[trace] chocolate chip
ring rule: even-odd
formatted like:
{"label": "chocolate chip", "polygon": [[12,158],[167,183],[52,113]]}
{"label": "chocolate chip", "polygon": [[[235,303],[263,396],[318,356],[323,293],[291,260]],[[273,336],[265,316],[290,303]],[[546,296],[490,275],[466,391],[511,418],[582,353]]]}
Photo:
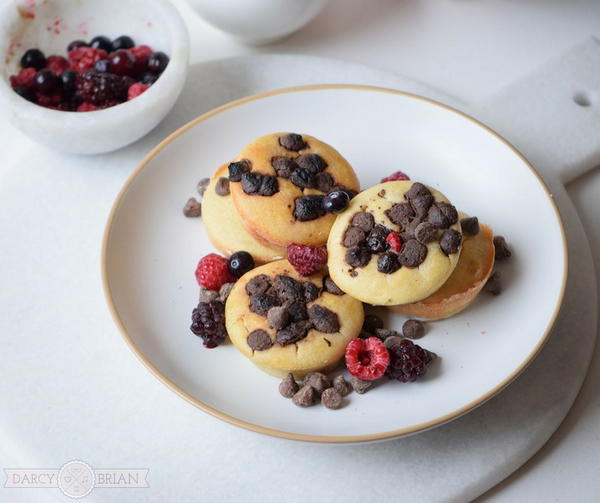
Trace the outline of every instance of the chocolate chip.
{"label": "chocolate chip", "polygon": [[318,399],[318,395],[316,391],[313,387],[309,385],[305,385],[297,392],[293,395],[292,400],[295,405],[303,407],[308,407],[314,405]]}
{"label": "chocolate chip", "polygon": [[370,232],[374,225],[374,217],[371,213],[362,211],[363,212],[358,212],[353,216],[351,221],[351,225],[359,228],[366,233]]}
{"label": "chocolate chip", "polygon": [[381,340],[385,342],[388,338],[397,336],[401,335],[399,333],[393,330],[382,328],[376,328],[373,335],[374,335]]}
{"label": "chocolate chip", "polygon": [[359,394],[363,394],[367,392],[373,385],[373,381],[362,380],[354,376],[351,376],[350,381],[351,385],[355,392]]}
{"label": "chocolate chip", "polygon": [[248,335],[247,339],[247,343],[249,347],[255,351],[263,351],[268,349],[272,347],[273,343],[269,335],[266,331],[261,329],[258,329],[253,331]]}
{"label": "chocolate chip", "polygon": [[418,224],[414,230],[414,236],[416,240],[423,244],[426,244],[433,241],[437,239],[437,230],[431,222],[426,221]]}
{"label": "chocolate chip", "polygon": [[314,187],[315,183],[315,177],[313,173],[307,169],[301,167],[294,170],[290,177],[290,180],[293,184],[302,189],[306,188],[310,188]]}
{"label": "chocolate chip", "polygon": [[280,345],[284,346],[289,344],[294,343],[304,338],[308,335],[308,331],[311,329],[311,325],[310,321],[300,321],[298,322],[289,324],[288,326],[284,328],[277,331],[276,336],[276,342]]}
{"label": "chocolate chip", "polygon": [[342,375],[338,375],[340,376],[335,377],[333,381],[333,388],[342,396],[346,396],[353,390],[349,384]]}
{"label": "chocolate chip", "polygon": [[183,209],[184,216],[189,217],[201,217],[201,204],[194,198],[190,198],[186,203]]}
{"label": "chocolate chip", "polygon": [[411,339],[417,339],[422,338],[425,332],[425,328],[422,322],[412,319],[408,319],[410,320],[405,321],[402,327],[402,333],[404,337]]}
{"label": "chocolate chip", "polygon": [[200,196],[203,196],[210,182],[210,178],[202,178],[198,183],[196,187],[197,190]]}
{"label": "chocolate chip", "polygon": [[458,213],[455,207],[449,203],[443,202],[437,202],[436,205],[441,211],[449,222],[449,225],[455,225],[458,221]]}
{"label": "chocolate chip", "polygon": [[444,229],[449,228],[450,224],[447,218],[438,205],[434,204],[429,208],[428,213],[427,219],[435,228],[440,229]]}
{"label": "chocolate chip", "polygon": [[259,195],[268,197],[273,195],[279,191],[278,181],[276,177],[268,175],[264,175],[258,192]]}
{"label": "chocolate chip", "polygon": [[345,255],[345,261],[352,267],[356,268],[365,267],[370,262],[371,258],[371,252],[365,247],[360,246],[348,249]]}
{"label": "chocolate chip", "polygon": [[286,135],[279,138],[279,144],[286,149],[292,151],[298,151],[307,148],[308,146],[300,134],[290,133]]}
{"label": "chocolate chip", "polygon": [[448,229],[443,232],[440,241],[440,247],[443,252],[447,255],[453,254],[459,252],[462,241],[462,237],[461,233],[453,229]]}
{"label": "chocolate chip", "polygon": [[501,276],[499,271],[494,271],[490,276],[487,281],[484,287],[484,290],[489,293],[496,296],[502,292],[501,281]]}
{"label": "chocolate chip", "polygon": [[220,177],[217,181],[215,185],[215,193],[220,196],[225,196],[230,194],[229,179],[225,177]]}
{"label": "chocolate chip", "polygon": [[319,288],[313,283],[308,281],[303,283],[304,287],[304,299],[307,304],[315,300],[319,295]]}
{"label": "chocolate chip", "polygon": [[308,315],[313,324],[315,329],[321,332],[330,333],[338,332],[340,328],[338,314],[325,307],[315,304],[308,309]]}
{"label": "chocolate chip", "polygon": [[225,302],[234,286],[234,283],[224,283],[219,290],[219,297],[222,302]]}
{"label": "chocolate chip", "polygon": [[219,293],[215,291],[211,290],[209,290],[205,287],[201,286],[200,289],[199,298],[199,302],[203,302],[208,303],[216,301],[219,297]]}
{"label": "chocolate chip", "polygon": [[343,244],[346,248],[350,248],[358,245],[364,241],[366,236],[364,231],[358,227],[351,226],[347,228],[344,234],[343,240]]}
{"label": "chocolate chip", "polygon": [[229,179],[232,182],[240,182],[243,174],[249,172],[251,168],[251,162],[247,160],[243,160],[239,161],[230,163],[228,167]]}
{"label": "chocolate chip", "polygon": [[398,254],[391,252],[386,252],[378,257],[377,264],[377,269],[379,273],[389,274],[393,273],[399,269],[401,265],[398,259]]}
{"label": "chocolate chip", "polygon": [[281,306],[277,306],[270,308],[267,314],[267,319],[271,328],[278,330],[283,328],[288,325],[289,321],[289,314],[286,308]]}
{"label": "chocolate chip", "polygon": [[290,178],[292,173],[298,166],[294,160],[290,158],[283,156],[276,156],[271,159],[271,166],[275,169],[277,176],[284,178]]}
{"label": "chocolate chip", "polygon": [[468,217],[460,220],[460,222],[463,233],[468,235],[473,236],[477,235],[480,231],[479,221],[477,217]]}
{"label": "chocolate chip", "polygon": [[250,300],[250,304],[249,308],[251,312],[258,314],[258,315],[266,317],[268,312],[272,307],[280,305],[279,299],[277,297],[270,295],[266,293],[260,293],[262,294],[253,295]]}
{"label": "chocolate chip", "polygon": [[247,283],[245,287],[246,293],[250,296],[266,293],[271,287],[271,283],[270,278],[264,274],[260,274],[255,276]]}
{"label": "chocolate chip", "polygon": [[510,258],[512,254],[511,250],[510,250],[504,237],[500,235],[493,237],[493,242],[495,249],[495,260],[504,260]]}
{"label": "chocolate chip", "polygon": [[410,204],[413,209],[415,213],[418,217],[423,217],[427,215],[429,209],[433,203],[434,199],[432,195],[425,195],[423,196],[419,196],[411,199]]}
{"label": "chocolate chip", "polygon": [[414,239],[410,239],[404,243],[398,257],[398,259],[401,265],[406,267],[413,268],[418,267],[426,259],[428,248]]}
{"label": "chocolate chip", "polygon": [[286,305],[286,309],[288,313],[291,322],[297,322],[302,321],[308,319],[307,308],[306,310],[306,305],[303,299],[300,301],[295,301],[290,303]]}
{"label": "chocolate chip", "polygon": [[324,280],[324,287],[325,291],[331,294],[335,295],[340,296],[345,294],[330,277],[326,277]]}
{"label": "chocolate chip", "polygon": [[321,195],[308,195],[296,199],[294,213],[295,218],[300,221],[311,221],[324,215],[325,211],[322,206],[323,196]]}
{"label": "chocolate chip", "polygon": [[338,409],[342,406],[343,400],[342,395],[334,388],[329,388],[324,391],[321,395],[321,403],[326,407],[330,409]]}
{"label": "chocolate chip", "polygon": [[386,240],[388,234],[391,231],[384,226],[380,225],[376,225],[369,234],[366,239],[366,245],[372,253],[381,253],[388,249],[389,245]]}
{"label": "chocolate chip", "polygon": [[279,385],[279,391],[282,396],[286,398],[292,398],[299,389],[299,387],[295,380],[292,373],[288,373],[286,377],[283,379]]}
{"label": "chocolate chip", "polygon": [[371,314],[365,314],[362,330],[373,334],[376,329],[382,329],[384,325],[383,320],[379,316]]}
{"label": "chocolate chip", "polygon": [[405,194],[405,198],[409,201],[418,197],[426,196],[430,196],[432,195],[429,189],[424,185],[416,181]]}
{"label": "chocolate chip", "polygon": [[322,172],[315,175],[314,186],[317,190],[326,193],[330,191],[333,186],[334,186],[335,182],[333,178],[328,172]]}
{"label": "chocolate chip", "polygon": [[312,372],[307,375],[304,381],[304,385],[310,385],[320,394],[333,386],[330,380],[326,375],[319,372]]}
{"label": "chocolate chip", "polygon": [[327,168],[327,164],[323,158],[317,154],[310,153],[299,156],[296,160],[296,163],[302,168],[306,169],[312,173],[315,174],[319,173],[323,171]]}
{"label": "chocolate chip", "polygon": [[259,173],[246,172],[242,174],[241,178],[241,182],[243,191],[247,194],[254,194],[258,193],[262,183],[263,176]]}
{"label": "chocolate chip", "polygon": [[279,297],[283,303],[290,303],[295,301],[304,300],[304,285],[300,282],[286,275],[277,275],[273,282],[273,286]]}
{"label": "chocolate chip", "polygon": [[384,345],[388,350],[392,350],[400,344],[404,338],[398,335],[392,335],[384,339]]}
{"label": "chocolate chip", "polygon": [[401,229],[408,226],[410,222],[415,215],[414,211],[409,203],[396,203],[389,209],[384,212],[391,222],[399,226]]}

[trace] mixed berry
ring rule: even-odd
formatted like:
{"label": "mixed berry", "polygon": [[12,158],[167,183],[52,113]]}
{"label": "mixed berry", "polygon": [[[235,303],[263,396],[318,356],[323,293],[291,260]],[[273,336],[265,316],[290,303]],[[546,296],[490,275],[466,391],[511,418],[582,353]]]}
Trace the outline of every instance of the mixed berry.
{"label": "mixed berry", "polygon": [[31,102],[47,108],[64,111],[86,112],[108,108],[133,99],[147,90],[163,73],[169,62],[169,58],[164,52],[156,51],[146,45],[136,45],[132,38],[126,35],[119,36],[113,40],[101,35],[95,37],[89,42],[77,39],[67,45],[67,57],[56,55],[47,56],[39,49],[33,48],[26,51],[20,59],[21,69],[19,73],[10,77],[10,85],[17,94]]}

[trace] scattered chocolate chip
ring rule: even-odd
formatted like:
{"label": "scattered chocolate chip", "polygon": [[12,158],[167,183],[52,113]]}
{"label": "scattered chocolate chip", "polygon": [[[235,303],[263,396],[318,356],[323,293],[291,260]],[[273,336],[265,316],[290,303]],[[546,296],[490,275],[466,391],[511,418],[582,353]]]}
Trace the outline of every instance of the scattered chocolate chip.
{"label": "scattered chocolate chip", "polygon": [[384,345],[386,349],[391,350],[395,347],[397,347],[404,338],[396,334],[397,335],[392,335],[384,339]]}
{"label": "scattered chocolate chip", "polygon": [[311,323],[308,321],[300,321],[298,322],[289,324],[288,326],[284,328],[277,331],[276,338],[276,342],[280,345],[284,346],[289,344],[294,343],[304,338],[308,335],[308,332],[311,328]]}
{"label": "scattered chocolate chip", "polygon": [[278,330],[284,328],[288,325],[289,321],[289,314],[285,307],[279,306],[274,307],[270,308],[267,314],[267,319],[271,328]]}
{"label": "scattered chocolate chip", "polygon": [[378,196],[383,198],[385,196],[386,192],[386,191],[387,190],[383,189],[379,191],[377,195],[378,195]]}
{"label": "scattered chocolate chip", "polygon": [[460,222],[463,233],[468,235],[473,236],[477,235],[480,231],[479,221],[477,217],[468,217],[460,220]]}
{"label": "scattered chocolate chip", "polygon": [[249,308],[251,312],[255,313],[261,316],[267,316],[269,309],[280,304],[279,299],[272,295],[265,293],[260,293],[262,294],[253,295],[250,300],[250,304]]}
{"label": "scattered chocolate chip", "polygon": [[422,244],[426,244],[433,241],[437,239],[438,232],[435,226],[430,222],[426,221],[418,224],[414,230],[414,238]]}
{"label": "scattered chocolate chip", "polygon": [[211,290],[209,290],[205,287],[201,286],[200,289],[199,298],[199,302],[202,302],[209,303],[217,300],[219,296],[219,293],[215,291]]}
{"label": "scattered chocolate chip", "polygon": [[331,294],[340,296],[345,294],[330,277],[326,277],[324,280],[324,287],[325,291]]}
{"label": "scattered chocolate chip", "polygon": [[425,332],[425,328],[423,323],[417,320],[411,319],[405,321],[402,327],[402,335],[407,338],[412,339],[417,339],[422,338]]}
{"label": "scattered chocolate chip", "polygon": [[315,304],[308,309],[308,315],[315,329],[321,332],[328,333],[334,333],[339,331],[340,327],[338,316],[336,313],[325,307]]}
{"label": "scattered chocolate chip", "polygon": [[495,249],[495,260],[504,260],[510,258],[512,254],[504,237],[500,235],[494,236],[493,241]]}
{"label": "scattered chocolate chip", "polygon": [[312,173],[315,174],[319,173],[323,171],[327,168],[327,164],[323,158],[317,154],[310,153],[299,156],[296,160],[296,163],[302,168],[306,169]]}
{"label": "scattered chocolate chip", "polygon": [[335,377],[333,381],[333,388],[342,396],[347,396],[352,390],[350,385],[341,374],[340,376]]}
{"label": "scattered chocolate chip", "polygon": [[401,265],[406,267],[413,268],[418,267],[426,259],[428,248],[413,238],[404,243],[398,257],[398,259]]}
{"label": "scattered chocolate chip", "polygon": [[328,172],[322,172],[315,175],[314,184],[314,188],[322,192],[326,193],[330,192],[332,187],[334,186],[335,182],[333,178]]}
{"label": "scattered chocolate chip", "polygon": [[416,181],[405,194],[405,198],[409,201],[418,197],[426,196],[430,196],[432,195],[429,189],[424,185]]}
{"label": "scattered chocolate chip", "polygon": [[371,252],[365,247],[360,246],[348,249],[345,255],[345,261],[352,267],[356,268],[365,267],[370,262],[371,258]]}
{"label": "scattered chocolate chip", "polygon": [[275,169],[277,176],[288,179],[291,175],[294,170],[298,167],[296,163],[293,159],[283,156],[276,156],[271,159],[271,166]]}
{"label": "scattered chocolate chip", "polygon": [[399,333],[393,330],[390,329],[380,328],[375,329],[373,336],[374,335],[381,340],[385,342],[388,338],[401,335]]}
{"label": "scattered chocolate chip", "polygon": [[243,174],[249,172],[251,168],[251,162],[247,160],[243,160],[239,161],[230,163],[228,167],[229,179],[232,182],[240,182]]}
{"label": "scattered chocolate chip", "polygon": [[224,177],[220,177],[217,181],[215,185],[215,193],[220,196],[225,196],[230,194],[229,179]]}
{"label": "scattered chocolate chip", "polygon": [[487,281],[484,287],[484,290],[489,293],[496,296],[502,292],[501,280],[501,276],[499,271],[494,271],[490,276]]}
{"label": "scattered chocolate chip", "polygon": [[443,232],[440,241],[440,247],[443,252],[447,255],[457,253],[460,249],[462,241],[462,234],[454,229],[448,229]]}
{"label": "scattered chocolate chip", "polygon": [[327,389],[321,394],[321,403],[326,407],[330,409],[338,409],[342,406],[343,400],[342,396],[334,387]]}
{"label": "scattered chocolate chip", "polygon": [[295,200],[294,216],[298,221],[311,221],[324,215],[325,211],[322,206],[323,196],[321,195],[309,195],[307,196],[300,197]]}
{"label": "scattered chocolate chip", "polygon": [[222,302],[226,301],[232,289],[233,289],[234,283],[224,283],[221,287],[219,291],[219,298]]}
{"label": "scattered chocolate chip", "polygon": [[300,167],[293,171],[290,177],[290,182],[291,182],[298,187],[303,189],[306,188],[313,188],[315,184],[315,176],[312,172],[305,168]]}
{"label": "scattered chocolate chip", "polygon": [[397,225],[402,229],[408,226],[410,222],[415,215],[414,211],[409,203],[396,203],[389,209],[384,212],[391,222]]}
{"label": "scattered chocolate chip", "polygon": [[309,385],[313,387],[319,394],[323,393],[327,389],[332,387],[331,381],[326,375],[319,372],[310,372],[306,377],[304,381],[304,385]]}
{"label": "scattered chocolate chip", "polygon": [[291,322],[297,322],[302,321],[308,319],[308,315],[305,303],[303,299],[302,300],[292,302],[286,305],[286,309],[288,313]]}
{"label": "scattered chocolate chip", "polygon": [[308,407],[314,405],[318,399],[318,395],[316,391],[311,385],[305,385],[293,395],[292,400],[295,405],[303,407]]}
{"label": "scattered chocolate chip", "polygon": [[286,275],[277,275],[273,282],[273,286],[279,297],[283,303],[289,303],[304,299],[304,285],[300,282]]}
{"label": "scattered chocolate chip", "polygon": [[303,283],[304,287],[304,299],[307,304],[315,300],[319,295],[319,288],[313,283],[308,281]]}
{"label": "scattered chocolate chip", "polygon": [[202,196],[203,196],[210,182],[210,178],[202,178],[198,183],[196,187],[197,191],[201,197]]}
{"label": "scattered chocolate chip", "polygon": [[387,237],[390,231],[389,229],[382,225],[376,225],[370,232],[366,239],[366,244],[372,253],[381,253],[388,249],[389,245],[386,240]]}
{"label": "scattered chocolate chip", "polygon": [[266,175],[262,177],[262,181],[260,187],[258,191],[259,195],[263,196],[268,197],[273,195],[279,191],[278,179],[274,176]]}
{"label": "scattered chocolate chip", "polygon": [[294,378],[292,373],[288,373],[286,377],[283,379],[279,385],[279,391],[282,396],[286,398],[292,398],[299,389],[299,387]]}
{"label": "scattered chocolate chip", "polygon": [[183,214],[187,217],[201,217],[201,204],[194,198],[190,198],[186,203],[183,209]]}
{"label": "scattered chocolate chip", "polygon": [[351,225],[359,228],[366,233],[370,232],[374,225],[374,217],[371,213],[362,211],[363,212],[358,212],[353,216],[351,221]]}
{"label": "scattered chocolate chip", "polygon": [[377,260],[377,268],[378,272],[386,274],[391,274],[397,271],[401,266],[396,253],[389,251],[391,252],[386,252],[380,255]]}
{"label": "scattered chocolate chip", "polygon": [[308,146],[300,134],[290,133],[279,138],[279,144],[286,149],[292,151],[298,151],[307,148]]}
{"label": "scattered chocolate chip", "polygon": [[241,175],[241,182],[243,191],[247,194],[257,194],[261,186],[263,180],[263,176],[259,173],[248,172]]}
{"label": "scattered chocolate chip", "polygon": [[364,231],[358,227],[351,226],[346,229],[343,239],[343,244],[346,248],[350,248],[358,245],[364,241],[366,236],[365,231]]}
{"label": "scattered chocolate chip", "polygon": [[247,343],[249,347],[255,351],[263,351],[268,349],[272,347],[273,343],[269,335],[266,331],[261,329],[258,329],[253,331],[248,335],[247,339]]}
{"label": "scattered chocolate chip", "polygon": [[350,383],[355,392],[359,394],[363,394],[367,392],[373,385],[373,381],[362,380],[354,376],[351,376]]}
{"label": "scattered chocolate chip", "polygon": [[423,195],[410,199],[410,204],[413,209],[417,217],[423,217],[427,215],[429,209],[433,203],[434,199],[432,195]]}
{"label": "scattered chocolate chip", "polygon": [[373,334],[376,329],[382,329],[384,326],[383,320],[379,316],[372,314],[365,314],[362,330]]}
{"label": "scattered chocolate chip", "polygon": [[251,279],[246,285],[245,289],[247,294],[250,296],[266,293],[271,287],[271,283],[270,279],[267,275],[263,274],[259,274]]}

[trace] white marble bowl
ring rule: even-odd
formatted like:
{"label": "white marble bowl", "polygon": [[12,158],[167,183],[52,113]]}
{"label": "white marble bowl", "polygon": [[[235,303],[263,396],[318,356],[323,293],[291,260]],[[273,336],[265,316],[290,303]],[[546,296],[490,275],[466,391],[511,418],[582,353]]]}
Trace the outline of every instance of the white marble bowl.
{"label": "white marble bowl", "polygon": [[[0,96],[2,110],[13,124],[34,140],[54,149],[70,153],[91,154],[112,151],[136,141],[155,127],[171,109],[183,88],[188,68],[189,40],[185,25],[178,11],[166,0],[43,0],[26,0],[10,1],[0,7]],[[151,88],[131,101],[99,111],[81,113],[50,110],[29,102],[18,95],[10,88],[9,76],[18,72],[21,55],[29,48],[40,48],[47,56],[53,54],[66,55],[66,48],[69,42],[76,39],[88,40],[97,35],[105,35],[112,39],[123,34],[131,36],[138,45],[146,44],[169,55],[170,61],[165,71]]]}

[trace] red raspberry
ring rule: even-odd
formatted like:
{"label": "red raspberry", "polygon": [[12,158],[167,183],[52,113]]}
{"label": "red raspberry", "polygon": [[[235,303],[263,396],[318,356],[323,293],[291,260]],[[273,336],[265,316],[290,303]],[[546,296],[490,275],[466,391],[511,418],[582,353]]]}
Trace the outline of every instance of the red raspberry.
{"label": "red raspberry", "polygon": [[55,75],[59,75],[63,73],[67,69],[71,66],[70,65],[66,58],[56,55],[51,55],[46,58],[46,67],[52,71]]}
{"label": "red raspberry", "polygon": [[229,272],[227,259],[217,254],[212,253],[205,256],[199,261],[195,274],[199,285],[203,286],[210,290],[218,291],[223,284],[228,283],[235,282],[235,278]]}
{"label": "red raspberry", "polygon": [[69,52],[68,58],[72,68],[77,71],[80,72],[91,69],[98,60],[105,59],[109,56],[105,50],[83,46],[75,49]]}
{"label": "red raspberry", "polygon": [[25,87],[27,88],[33,86],[35,78],[36,73],[36,69],[32,67],[22,69],[17,75],[10,76],[10,83],[12,88],[19,87]]}
{"label": "red raspberry", "polygon": [[327,261],[327,250],[322,247],[311,247],[293,243],[288,246],[287,251],[287,257],[289,261],[299,274],[303,276],[308,276],[315,273],[324,267]]}
{"label": "red raspberry", "polygon": [[127,50],[135,57],[136,63],[136,70],[139,72],[143,71],[150,56],[154,52],[152,48],[146,45],[142,45],[140,46],[136,46]]}
{"label": "red raspberry", "polygon": [[346,348],[345,357],[346,366],[352,375],[362,380],[366,380],[370,381],[378,379],[383,376],[390,362],[390,355],[381,340],[376,337],[371,337],[364,339],[356,338],[350,341]]}
{"label": "red raspberry", "polygon": [[83,112],[96,111],[100,109],[100,108],[88,102],[82,102],[77,108],[76,112]]}
{"label": "red raspberry", "polygon": [[62,93],[58,90],[49,95],[44,94],[37,92],[35,93],[36,99],[36,103],[41,106],[49,108],[54,108],[61,103],[62,99]]}
{"label": "red raspberry", "polygon": [[410,180],[409,176],[404,173],[401,171],[397,171],[388,176],[383,178],[380,183],[383,183],[393,181],[403,181]]}
{"label": "red raspberry", "polygon": [[147,90],[150,86],[142,83],[133,83],[128,89],[128,91],[127,100],[131,100],[140,95]]}
{"label": "red raspberry", "polygon": [[390,232],[386,237],[386,241],[389,245],[391,249],[399,253],[402,247],[402,241],[398,233],[394,232]]}

